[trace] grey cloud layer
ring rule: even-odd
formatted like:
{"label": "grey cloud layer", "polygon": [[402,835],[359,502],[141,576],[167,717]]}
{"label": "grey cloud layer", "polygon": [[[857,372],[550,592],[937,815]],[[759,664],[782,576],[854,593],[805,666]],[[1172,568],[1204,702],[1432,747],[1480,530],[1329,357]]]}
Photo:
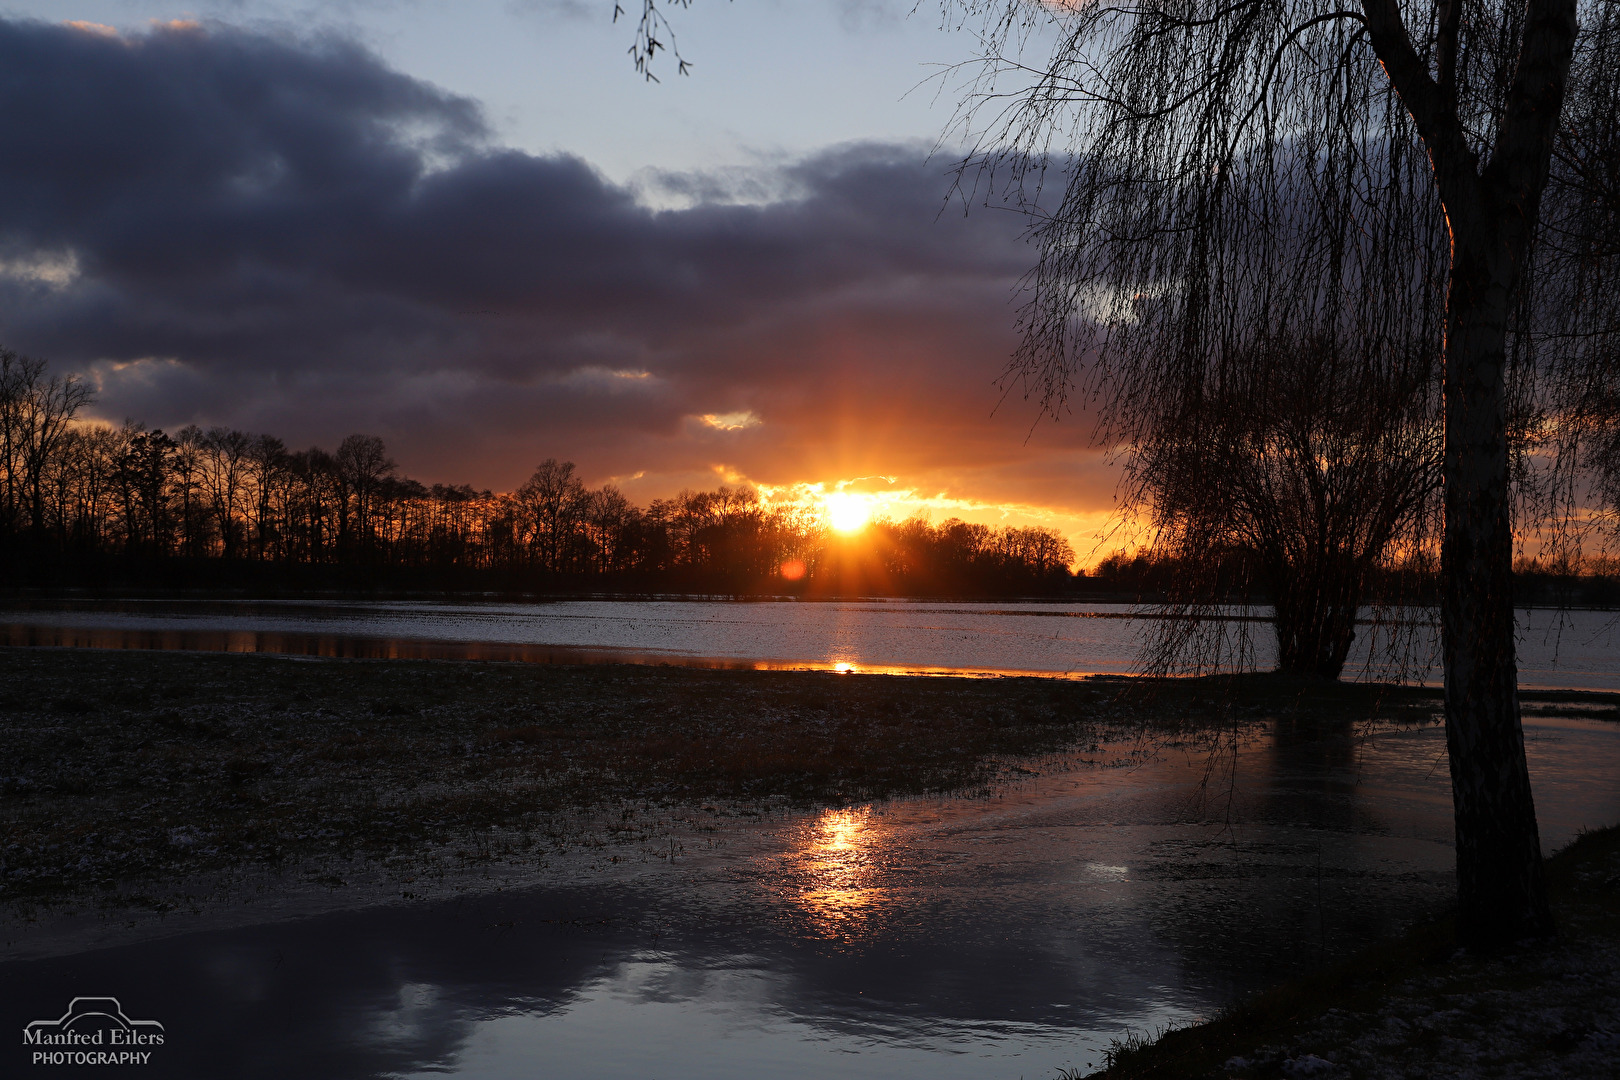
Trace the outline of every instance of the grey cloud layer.
{"label": "grey cloud layer", "polygon": [[[529,155],[493,145],[476,104],[392,71],[357,45],[337,38],[287,39],[220,26],[159,30],[130,40],[38,23],[0,23],[0,259],[0,340],[103,378],[103,413],[166,424],[224,422],[327,442],[357,428],[383,433],[417,471],[503,486],[543,455],[573,456],[596,475],[633,469],[698,467],[720,455],[763,477],[795,470],[901,468],[942,451],[983,466],[987,454],[1018,455],[1023,429],[990,417],[996,376],[1011,346],[1010,287],[1029,259],[1013,216],[943,207],[944,168],[912,146],[847,146],[790,166],[776,179],[795,196],[761,205],[704,204],[656,212],[573,157]],[[765,426],[726,436],[693,429],[689,415],[744,409],[765,417]],[[612,371],[649,371],[647,379],[614,378]],[[64,260],[73,257],[79,274],[65,282]]]}

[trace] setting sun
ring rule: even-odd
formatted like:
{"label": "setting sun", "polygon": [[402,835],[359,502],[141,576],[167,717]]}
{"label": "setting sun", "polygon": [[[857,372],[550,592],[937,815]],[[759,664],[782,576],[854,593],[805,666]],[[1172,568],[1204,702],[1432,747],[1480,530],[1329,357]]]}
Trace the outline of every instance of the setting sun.
{"label": "setting sun", "polygon": [[870,521],[871,507],[869,501],[857,495],[841,493],[836,493],[825,496],[825,510],[828,522],[834,530],[843,533],[854,533],[860,531]]}

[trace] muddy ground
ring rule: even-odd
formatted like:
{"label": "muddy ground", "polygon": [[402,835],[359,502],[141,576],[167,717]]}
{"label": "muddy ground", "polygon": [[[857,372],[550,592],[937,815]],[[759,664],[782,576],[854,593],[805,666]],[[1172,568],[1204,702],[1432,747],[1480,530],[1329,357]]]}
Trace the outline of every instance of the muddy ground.
{"label": "muddy ground", "polygon": [[1206,737],[1285,712],[1338,717],[1432,717],[1435,697],[1425,691],[1294,685],[1261,677],[1235,682],[930,678],[624,665],[565,666],[450,661],[334,660],[252,655],[0,648],[0,907],[94,904],[162,909],[208,874],[298,866],[302,876],[340,887],[355,865],[393,866],[395,880],[408,881],[413,864],[535,863],[580,845],[635,848],[679,829],[712,831],[727,818],[786,808],[847,805],[906,794],[979,791],[1021,774],[1040,758],[1103,748],[1128,757],[1135,739]]}
{"label": "muddy ground", "polygon": [[[362,660],[172,652],[5,648],[0,649],[0,905],[68,901],[162,907],[165,892],[211,872],[299,865],[307,876],[324,860],[395,865],[427,857],[464,863],[534,859],[581,846],[635,846],[679,825],[711,832],[727,818],[927,793],[984,791],[1058,755],[1102,754],[1121,761],[1155,741],[1209,739],[1281,716],[1296,722],[1433,721],[1438,697],[1422,689],[1298,683],[1263,675],[1224,680],[944,678],[602,664],[579,666],[460,661]],[[1620,695],[1541,695],[1526,711],[1613,712]]]}

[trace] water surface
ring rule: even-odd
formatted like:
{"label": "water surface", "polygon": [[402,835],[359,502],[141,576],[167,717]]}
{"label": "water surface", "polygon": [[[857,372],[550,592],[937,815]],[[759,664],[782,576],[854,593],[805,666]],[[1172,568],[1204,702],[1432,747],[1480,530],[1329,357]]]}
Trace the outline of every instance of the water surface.
{"label": "water surface", "polygon": [[[587,600],[538,603],[95,602],[15,605],[0,609],[0,644],[114,648],[167,648],[363,657],[428,657],[565,662],[622,661],[932,674],[1035,674],[1051,676],[1128,673],[1136,669],[1144,620],[1130,605],[1050,603],[946,603],[898,600],[837,602],[657,600]],[[1620,690],[1620,623],[1613,612],[1532,610],[1519,612],[1520,682],[1524,687]],[[1347,669],[1347,677],[1424,676],[1435,681],[1436,631],[1425,624],[1396,667],[1380,658],[1373,629],[1364,626]],[[1251,632],[1258,667],[1274,665],[1273,640],[1262,609],[1239,613],[1232,626]]]}
{"label": "water surface", "polygon": [[[0,965],[0,1023],[57,1015],[72,995],[117,995],[130,1016],[162,1020],[170,1040],[146,1076],[574,1078],[1034,1078],[1094,1062],[1111,1037],[1207,1015],[1233,998],[1439,909],[1450,895],[1451,829],[1443,740],[1434,726],[1362,736],[1280,728],[1213,755],[1198,747],[1111,747],[988,798],[915,799],[820,813],[785,815],[715,834],[726,842],[673,862],[571,863],[534,888],[233,929],[189,932],[182,917],[162,940]],[[1538,808],[1549,848],[1581,829],[1620,820],[1620,729],[1598,721],[1529,719],[1526,726]]]}

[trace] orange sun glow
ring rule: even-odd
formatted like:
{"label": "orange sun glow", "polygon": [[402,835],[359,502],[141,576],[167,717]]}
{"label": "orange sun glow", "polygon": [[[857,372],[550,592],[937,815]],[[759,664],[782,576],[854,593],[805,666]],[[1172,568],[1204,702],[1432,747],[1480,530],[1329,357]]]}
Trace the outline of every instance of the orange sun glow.
{"label": "orange sun glow", "polygon": [[835,531],[850,534],[860,531],[870,521],[871,507],[868,501],[857,495],[839,492],[825,496],[825,510],[828,522]]}

